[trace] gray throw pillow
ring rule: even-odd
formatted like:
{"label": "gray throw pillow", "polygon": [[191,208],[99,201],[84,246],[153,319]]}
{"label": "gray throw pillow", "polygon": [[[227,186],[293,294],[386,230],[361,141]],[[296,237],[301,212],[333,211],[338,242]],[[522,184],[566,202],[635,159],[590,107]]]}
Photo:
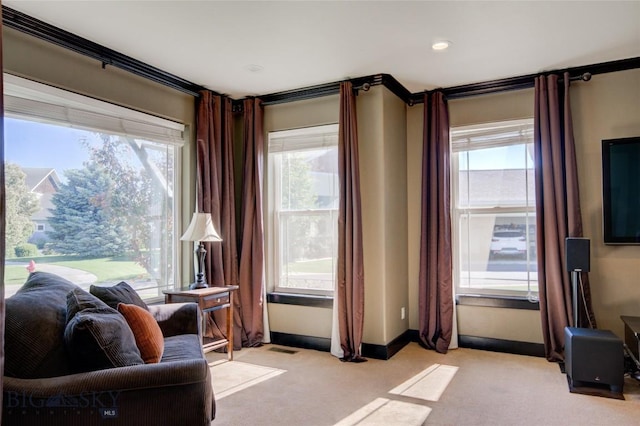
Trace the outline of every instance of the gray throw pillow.
{"label": "gray throw pillow", "polygon": [[28,379],[60,376],[72,373],[63,338],[66,322],[66,304],[67,294],[77,286],[64,278],[47,272],[33,272],[29,276],[25,284],[12,296],[5,300],[5,368],[4,372],[6,376]]}
{"label": "gray throw pillow", "polygon": [[114,309],[110,307],[96,297],[78,287],[67,294],[67,324],[64,334],[64,340],[75,372],[84,372],[140,364],[144,363],[135,342],[135,338],[124,317]]}
{"label": "gray throw pillow", "polygon": [[104,302],[113,309],[117,309],[117,305],[120,303],[129,304],[134,304],[148,310],[148,306],[146,304],[134,289],[126,282],[123,281],[115,285],[107,287],[92,285],[90,287],[90,293],[92,294]]}

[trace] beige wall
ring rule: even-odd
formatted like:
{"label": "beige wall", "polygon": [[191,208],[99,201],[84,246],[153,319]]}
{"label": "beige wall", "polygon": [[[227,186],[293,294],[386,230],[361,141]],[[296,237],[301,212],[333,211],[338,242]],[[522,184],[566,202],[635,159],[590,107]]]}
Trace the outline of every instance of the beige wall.
{"label": "beige wall", "polygon": [[407,258],[408,274],[408,292],[409,296],[408,309],[409,328],[413,330],[419,330],[418,301],[419,289],[418,285],[420,252],[421,204],[421,183],[423,119],[424,110],[423,103],[407,108],[407,127],[406,131],[407,137],[407,202],[408,254]]}
{"label": "beige wall", "polygon": [[[182,150],[182,175],[175,195],[183,200],[183,206],[179,214],[189,220],[194,209],[195,199],[195,155],[193,130],[195,125],[194,97],[116,68],[109,66],[103,69],[101,63],[95,60],[11,29],[3,28],[3,64],[5,72],[84,95],[178,122],[186,124],[188,142]],[[182,258],[181,265],[191,265],[192,251],[189,243],[183,243]],[[183,282],[190,282],[191,270],[183,267],[180,272]]]}
{"label": "beige wall", "polygon": [[[640,69],[594,76],[590,82],[577,82],[572,85],[571,97],[584,229],[584,237],[591,239],[591,271],[590,276],[594,309],[599,328],[613,330],[618,336],[623,337],[623,326],[619,315],[640,315],[640,246],[606,246],[602,241],[601,139],[640,136]],[[409,275],[410,329],[418,329],[417,286],[419,254],[421,146],[422,141],[423,105],[408,107],[407,117],[408,183]],[[542,343],[539,312],[471,306],[457,306],[458,328],[460,334],[537,343]],[[533,117],[533,89],[466,98],[449,101],[451,126],[474,124],[490,121]]]}
{"label": "beige wall", "polygon": [[383,343],[384,337],[384,295],[383,291],[386,278],[385,274],[384,251],[380,250],[385,245],[385,218],[384,211],[385,207],[383,194],[384,176],[381,172],[384,168],[384,160],[383,113],[384,109],[382,87],[373,87],[369,92],[361,92],[357,98],[360,177],[361,191],[363,239],[364,250],[363,255],[365,279],[365,321],[363,333],[363,341],[367,343]]}
{"label": "beige wall", "polygon": [[408,329],[408,318],[401,319],[400,313],[402,307],[408,308],[407,269],[407,230],[405,221],[397,219],[406,217],[407,194],[406,189],[406,115],[404,103],[382,86],[375,86],[368,92],[360,92],[357,98],[359,150],[362,206],[365,282],[365,316],[363,342],[382,345],[388,343]]}
{"label": "beige wall", "polygon": [[111,66],[107,66],[103,69],[100,62],[72,51],[38,39],[8,28],[3,28],[4,71],[9,73],[119,105],[190,125],[194,122],[194,97]]}
{"label": "beige wall", "polygon": [[590,279],[594,311],[599,328],[611,330],[620,337],[624,336],[623,325],[619,315],[640,316],[640,246],[617,246],[603,244],[602,221],[602,184],[601,161],[601,141],[605,139],[640,136],[640,69],[626,71],[593,76],[590,82],[573,84],[571,96],[583,222],[584,235],[591,240],[591,266]]}
{"label": "beige wall", "polygon": [[[406,108],[403,101],[386,89],[383,89],[384,118],[383,122],[384,148],[384,179],[385,237],[384,244],[381,249],[385,256],[384,315],[385,321],[384,334],[381,341],[372,343],[388,343],[408,329],[408,278],[407,265],[408,249],[407,240],[408,236],[407,221],[398,219],[407,217],[407,183],[406,166],[407,160],[406,137]],[[406,315],[401,319],[401,311],[403,307]],[[368,311],[369,316],[376,312]]]}

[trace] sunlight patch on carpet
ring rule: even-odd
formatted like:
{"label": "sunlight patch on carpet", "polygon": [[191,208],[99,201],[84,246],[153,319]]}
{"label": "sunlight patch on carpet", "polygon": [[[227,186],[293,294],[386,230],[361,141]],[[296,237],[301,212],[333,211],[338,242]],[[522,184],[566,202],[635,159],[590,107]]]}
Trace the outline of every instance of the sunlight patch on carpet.
{"label": "sunlight patch on carpet", "polygon": [[423,424],[431,411],[431,408],[415,404],[404,402],[391,400],[384,398],[378,398],[337,423],[335,426],[386,426],[390,425],[419,426]]}
{"label": "sunlight patch on carpet", "polygon": [[389,393],[431,401],[438,401],[444,391],[458,370],[458,367],[438,364],[434,364],[390,391]]}
{"label": "sunlight patch on carpet", "polygon": [[221,360],[210,364],[213,388],[216,400],[222,399],[227,396],[277,376],[285,372],[285,370],[267,367],[235,361]]}

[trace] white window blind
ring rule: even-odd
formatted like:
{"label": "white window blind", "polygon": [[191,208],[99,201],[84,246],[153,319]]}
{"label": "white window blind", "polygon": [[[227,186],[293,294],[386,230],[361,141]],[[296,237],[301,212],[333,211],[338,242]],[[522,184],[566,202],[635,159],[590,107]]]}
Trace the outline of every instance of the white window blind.
{"label": "white window blind", "polygon": [[153,116],[106,102],[87,97],[9,74],[4,74],[4,90],[5,114],[9,117],[26,119],[49,123],[64,124],[70,127],[102,132],[139,139],[157,141],[179,146],[184,145],[184,125],[173,121]]}
{"label": "white window blind", "polygon": [[451,136],[451,148],[452,152],[459,152],[501,147],[516,144],[525,144],[533,142],[533,129],[530,118],[523,120],[516,120],[505,122],[466,126],[452,129]]}
{"label": "white window blind", "polygon": [[273,153],[289,151],[293,150],[298,151],[302,151],[312,149],[324,148],[336,145],[338,134],[338,124],[332,124],[308,128],[297,129],[274,132],[269,135],[268,152]]}

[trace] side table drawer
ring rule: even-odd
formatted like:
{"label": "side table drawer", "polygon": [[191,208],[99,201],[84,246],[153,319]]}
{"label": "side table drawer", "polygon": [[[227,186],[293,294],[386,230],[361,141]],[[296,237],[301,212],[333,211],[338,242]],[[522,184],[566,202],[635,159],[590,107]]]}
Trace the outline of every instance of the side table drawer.
{"label": "side table drawer", "polygon": [[205,296],[201,298],[201,305],[202,309],[209,309],[229,304],[230,298],[229,293],[224,293],[222,294],[217,294],[213,295]]}
{"label": "side table drawer", "polygon": [[202,323],[200,326],[203,333],[203,351],[206,352],[221,347],[226,346],[227,350],[227,357],[229,361],[233,360],[233,299],[234,297],[233,292],[239,288],[237,285],[210,287],[205,288],[180,291],[162,291],[165,295],[165,303],[196,302],[202,312],[211,312],[219,310],[226,310],[226,338],[214,340],[213,342],[205,343],[204,338],[204,332],[208,323],[206,314],[201,316]]}

